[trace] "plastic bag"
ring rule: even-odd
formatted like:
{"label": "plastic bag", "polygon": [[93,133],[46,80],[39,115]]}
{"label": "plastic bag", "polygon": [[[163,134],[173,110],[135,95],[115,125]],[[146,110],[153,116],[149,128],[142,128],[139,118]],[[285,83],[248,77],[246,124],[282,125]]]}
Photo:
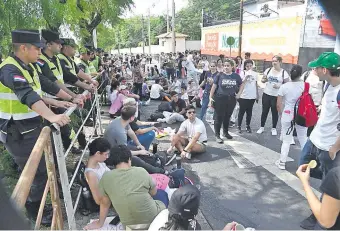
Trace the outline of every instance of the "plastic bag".
{"label": "plastic bag", "polygon": [[213,121],[214,109],[213,107],[209,107],[207,110],[206,115],[206,121],[208,122],[212,122]]}

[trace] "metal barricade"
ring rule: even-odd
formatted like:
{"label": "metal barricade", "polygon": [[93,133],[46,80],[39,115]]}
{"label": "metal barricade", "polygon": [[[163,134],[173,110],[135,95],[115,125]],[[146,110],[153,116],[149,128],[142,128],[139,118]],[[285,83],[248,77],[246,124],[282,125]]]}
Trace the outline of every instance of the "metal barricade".
{"label": "metal barricade", "polygon": [[[64,225],[57,183],[57,176],[55,168],[51,138],[51,131],[53,139],[54,149],[56,156],[61,186],[63,194],[67,218],[68,228],[72,230],[76,230],[75,215],[81,194],[82,187],[80,187],[75,203],[73,203],[71,193],[71,187],[75,180],[80,164],[93,137],[99,135],[103,134],[103,130],[101,122],[100,103],[99,101],[101,97],[95,89],[94,98],[92,102],[91,108],[80,127],[67,150],[65,152],[63,145],[59,126],[56,123],[49,127],[47,126],[43,128],[41,133],[24,168],[17,184],[12,194],[12,197],[19,207],[23,208],[25,204],[40,161],[42,157],[43,151],[45,154],[45,159],[47,168],[48,178],[39,210],[35,227],[35,229],[39,229],[48,192],[50,191],[53,210],[53,216],[51,229],[56,230],[56,229],[60,230],[64,229]],[[66,165],[66,159],[77,138],[89,117],[94,113],[96,114],[96,118],[94,121],[94,131],[90,136],[79,160],[71,180],[69,181]],[[67,109],[64,114],[69,116],[77,109],[76,105]],[[87,91],[83,91],[83,96],[85,97],[91,94]],[[51,129],[50,127],[54,127],[56,129]],[[102,94],[106,92],[103,90]]]}

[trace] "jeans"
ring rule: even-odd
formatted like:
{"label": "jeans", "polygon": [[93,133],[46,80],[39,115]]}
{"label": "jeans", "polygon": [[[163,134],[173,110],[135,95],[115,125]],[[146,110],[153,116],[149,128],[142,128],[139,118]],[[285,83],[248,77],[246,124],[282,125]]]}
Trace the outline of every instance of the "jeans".
{"label": "jeans", "polygon": [[166,68],[167,76],[167,77],[169,80],[173,80],[173,79],[175,76],[175,69],[173,68]]}
{"label": "jeans", "polygon": [[[137,137],[142,146],[144,146],[146,150],[149,150],[150,146],[153,141],[155,137],[155,132],[153,131],[148,131],[150,132],[145,132],[147,133],[137,135]],[[132,145],[136,145],[133,140],[129,140],[128,143],[128,144]]]}
{"label": "jeans", "polygon": [[164,190],[158,189],[157,190],[156,196],[155,194],[153,197],[153,199],[156,200],[163,202],[166,208],[168,208],[169,200],[168,195]]}
{"label": "jeans", "polygon": [[134,93],[140,96],[141,98],[142,96],[142,87],[143,83],[134,83]]}
{"label": "jeans", "polygon": [[319,149],[314,145],[310,139],[308,139],[300,155],[300,158],[299,165],[306,164],[308,164],[311,160],[315,160],[319,163],[318,164],[317,168],[313,169],[311,169],[311,176],[315,178],[320,179],[324,178],[328,171],[335,167],[336,167],[340,166],[340,152],[337,152],[337,154],[334,160],[331,160],[330,155],[329,157],[329,152],[324,150]]}
{"label": "jeans", "polygon": [[261,127],[264,127],[266,122],[269,111],[270,110],[271,110],[272,116],[272,128],[276,128],[278,121],[277,101],[277,97],[275,96],[268,95],[265,93],[263,93],[262,100],[262,106],[261,123]]}
{"label": "jeans", "polygon": [[202,99],[202,105],[200,115],[199,117],[202,121],[207,111],[209,103],[209,95],[204,95]]}
{"label": "jeans", "polygon": [[243,99],[241,98],[237,101],[239,101],[239,107],[238,122],[238,126],[241,127],[243,118],[245,113],[246,113],[246,126],[250,126],[250,122],[251,122],[253,106],[255,102],[255,99]]}
{"label": "jeans", "polygon": [[220,130],[223,123],[223,131],[225,134],[228,133],[230,118],[236,105],[236,100],[235,96],[220,95],[216,95],[215,100],[215,106],[216,104],[215,111],[215,119],[214,123],[215,135],[219,137],[220,135]]}

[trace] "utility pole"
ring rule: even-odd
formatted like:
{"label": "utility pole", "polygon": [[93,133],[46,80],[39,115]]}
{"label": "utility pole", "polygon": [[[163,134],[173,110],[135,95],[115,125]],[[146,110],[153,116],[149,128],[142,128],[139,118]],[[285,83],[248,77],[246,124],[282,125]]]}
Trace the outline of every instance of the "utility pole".
{"label": "utility pole", "polygon": [[172,0],[172,53],[175,54],[176,52],[176,43],[175,28],[175,0]]}
{"label": "utility pole", "polygon": [[143,56],[145,53],[145,45],[144,30],[144,17],[142,14],[142,40],[143,52]]}
{"label": "utility pole", "polygon": [[170,30],[169,17],[169,0],[167,0],[167,18],[166,16],[167,24],[167,34]]}
{"label": "utility pole", "polygon": [[241,0],[240,3],[240,18],[239,33],[239,48],[238,55],[241,56],[242,52],[242,41],[243,25],[243,0]]}
{"label": "utility pole", "polygon": [[150,56],[151,54],[151,21],[150,23],[151,18],[150,11],[151,11],[149,7],[148,16],[148,40],[149,50],[148,48],[149,52],[148,52]]}

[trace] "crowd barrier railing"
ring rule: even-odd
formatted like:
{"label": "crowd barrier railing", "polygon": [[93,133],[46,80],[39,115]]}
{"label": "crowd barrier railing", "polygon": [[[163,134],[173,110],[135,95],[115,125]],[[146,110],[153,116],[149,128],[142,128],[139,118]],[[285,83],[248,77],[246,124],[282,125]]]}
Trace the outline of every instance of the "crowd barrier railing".
{"label": "crowd barrier railing", "polygon": [[[101,97],[96,88],[93,101],[91,98],[91,107],[84,120],[82,117],[82,124],[72,140],[70,145],[65,152],[63,145],[61,135],[60,128],[56,123],[43,128],[17,183],[12,195],[12,199],[15,201],[19,208],[23,208],[27,200],[33,180],[37,171],[39,163],[44,152],[48,179],[46,184],[39,210],[35,226],[35,229],[40,229],[41,221],[48,193],[50,192],[53,211],[51,230],[61,230],[65,228],[61,204],[59,197],[59,191],[57,181],[57,172],[54,161],[53,146],[57,161],[59,175],[67,218],[68,228],[75,231],[77,227],[75,219],[75,215],[81,194],[82,186],[79,190],[75,202],[73,203],[71,192],[71,188],[75,181],[76,176],[89,144],[93,137],[103,134],[103,130],[101,122],[101,106],[99,101]],[[67,161],[66,158],[69,154],[87,120],[91,115],[93,116],[94,128],[94,132],[88,137],[86,145],[77,164],[70,181],[66,165]],[[76,105],[67,109],[64,114],[69,116],[79,107]],[[89,96],[90,92],[86,91],[82,93],[84,97]],[[105,89],[101,94],[105,94]],[[98,89],[103,86],[101,84]]]}

